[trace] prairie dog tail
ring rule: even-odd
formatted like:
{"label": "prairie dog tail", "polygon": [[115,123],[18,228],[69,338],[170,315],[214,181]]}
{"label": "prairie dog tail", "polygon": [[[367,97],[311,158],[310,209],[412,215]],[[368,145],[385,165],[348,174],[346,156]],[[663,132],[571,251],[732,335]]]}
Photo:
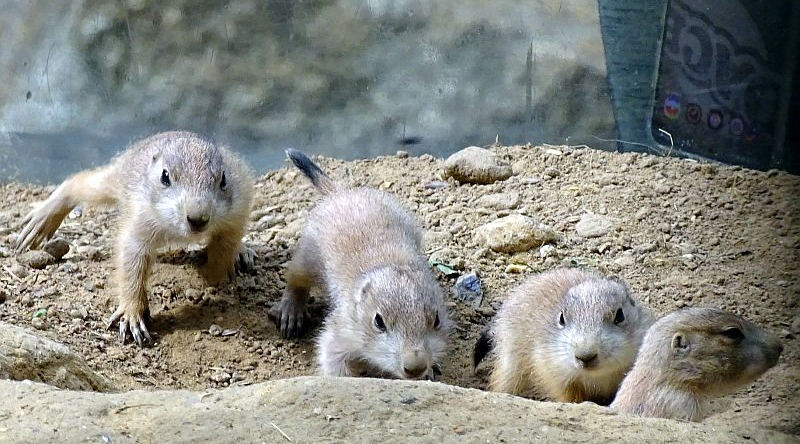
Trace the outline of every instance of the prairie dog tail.
{"label": "prairie dog tail", "polygon": [[473,367],[476,368],[480,363],[489,353],[494,347],[492,335],[490,329],[487,329],[482,332],[475,346],[473,356]]}
{"label": "prairie dog tail", "polygon": [[304,153],[292,148],[286,150],[287,156],[292,162],[305,176],[309,178],[313,185],[324,195],[331,194],[339,188],[337,184],[317,165]]}

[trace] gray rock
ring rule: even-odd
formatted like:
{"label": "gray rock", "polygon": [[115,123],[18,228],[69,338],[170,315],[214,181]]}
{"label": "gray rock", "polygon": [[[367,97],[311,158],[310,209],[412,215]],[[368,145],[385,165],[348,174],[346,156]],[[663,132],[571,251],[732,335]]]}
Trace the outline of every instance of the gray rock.
{"label": "gray rock", "polygon": [[654,191],[660,194],[666,194],[671,193],[672,189],[668,184],[662,183],[657,183],[654,187]]}
{"label": "gray rock", "polygon": [[603,215],[591,213],[586,213],[581,218],[575,227],[578,236],[589,238],[604,236],[614,227],[615,223],[614,219]]}
{"label": "gray rock", "polygon": [[471,146],[461,150],[451,155],[445,162],[445,169],[444,173],[445,177],[451,177],[460,182],[484,184],[489,184],[501,180],[505,180],[512,176],[512,169],[510,165],[498,157],[489,150],[475,146]]}
{"label": "gray rock", "polygon": [[47,242],[42,249],[44,251],[48,253],[54,257],[57,262],[59,260],[70,251],[70,246],[68,242],[63,239],[59,238],[55,238]]}
{"label": "gray rock", "polygon": [[621,267],[629,267],[635,265],[635,260],[634,256],[631,252],[627,251],[619,255],[613,262],[617,265]]}
{"label": "gray rock", "polygon": [[800,316],[795,316],[791,324],[790,329],[791,332],[796,334],[800,334]]}
{"label": "gray rock", "polygon": [[221,370],[212,374],[209,378],[210,380],[214,382],[219,383],[227,382],[231,380],[231,376],[232,375],[227,372]]}
{"label": "gray rock", "polygon": [[553,245],[545,244],[546,245],[542,245],[539,249],[539,254],[542,259],[550,257],[555,256],[557,252],[555,247]]}
{"label": "gray rock", "polygon": [[481,282],[476,272],[472,272],[459,276],[455,284],[451,289],[454,298],[459,301],[463,302],[475,308],[480,306],[482,299],[482,289]]}
{"label": "gray rock", "polygon": [[544,171],[544,175],[550,178],[554,178],[560,176],[561,174],[559,170],[554,167],[546,167]]}
{"label": "gray rock", "polygon": [[222,334],[223,328],[216,324],[211,324],[208,329],[208,333],[212,336],[221,336]]}
{"label": "gray rock", "polygon": [[511,253],[525,251],[535,248],[547,243],[557,242],[559,235],[550,227],[527,216],[515,214],[498,219],[475,229],[474,234],[477,241],[481,244],[495,251],[506,253]]}
{"label": "gray rock", "polygon": [[87,258],[92,261],[98,261],[102,260],[103,256],[101,250],[97,247],[87,245],[77,246],[77,253]]}
{"label": "gray rock", "polygon": [[476,200],[475,204],[482,207],[490,208],[500,210],[510,210],[518,207],[520,200],[519,194],[514,193],[499,193],[495,194],[485,195]]}
{"label": "gray rock", "polygon": [[276,215],[271,214],[267,214],[258,219],[259,220],[253,224],[253,230],[258,231],[266,230],[274,226],[283,221],[283,218]]}
{"label": "gray rock", "polygon": [[425,187],[423,188],[436,190],[437,189],[443,189],[449,187],[449,183],[445,181],[439,180],[434,180],[432,181],[427,182],[422,186]]}
{"label": "gray rock", "polygon": [[[72,390],[90,390],[107,391],[112,389],[111,383],[103,377],[93,372],[81,358],[71,352],[67,346],[42,337],[29,330],[6,323],[0,321],[0,379],[27,380],[37,381]],[[41,318],[34,318],[43,321]]]}
{"label": "gray rock", "polygon": [[34,269],[42,269],[49,265],[54,264],[57,260],[50,254],[41,250],[29,250],[17,256],[16,259],[20,264],[25,265]]}
{"label": "gray rock", "polygon": [[451,443],[494,442],[543,442],[555,444],[582,442],[612,442],[624,444],[639,444],[643,442],[679,442],[683,444],[706,444],[785,443],[796,442],[796,437],[744,424],[735,426],[697,423],[621,415],[592,403],[573,404],[535,401],[517,397],[431,382],[351,378],[299,377],[219,390],[203,391],[175,390],[145,390],[108,394],[59,390],[42,384],[0,381],[0,430],[11,430],[12,442],[110,442],[121,444],[141,442],[171,443],[290,442],[299,443],[312,442],[395,443],[408,442]]}

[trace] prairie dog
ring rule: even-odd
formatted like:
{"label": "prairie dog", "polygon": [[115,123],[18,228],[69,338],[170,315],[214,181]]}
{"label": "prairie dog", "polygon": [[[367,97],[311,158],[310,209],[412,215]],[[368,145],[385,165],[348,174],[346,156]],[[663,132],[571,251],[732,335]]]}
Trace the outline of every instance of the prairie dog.
{"label": "prairie dog", "polygon": [[490,375],[489,389],[520,396],[565,402],[592,401],[603,405],[611,401],[623,377],[633,364],[637,350],[646,331],[653,321],[648,312],[635,302],[628,289],[621,281],[602,277],[591,272],[574,269],[558,269],[531,276],[511,292],[494,319],[489,330],[483,334],[475,348],[475,366],[487,353],[489,344],[494,343],[493,368]]}
{"label": "prairie dog", "polygon": [[105,166],[81,172],[64,181],[45,201],[24,218],[24,227],[16,240],[18,250],[37,247],[52,236],[68,213],[77,205],[119,205],[120,213],[115,255],[116,259],[115,286],[119,292],[119,306],[108,321],[109,327],[119,321],[119,340],[124,343],[128,330],[139,345],[152,338],[145,323],[150,319],[146,285],[155,249],[165,244],[205,242],[208,260],[200,270],[210,284],[216,284],[232,275],[236,264],[243,268],[251,268],[254,254],[242,242],[253,193],[253,180],[247,166],[231,151],[191,132],[165,132],[156,134],[134,143]]}
{"label": "prairie dog", "polygon": [[448,329],[450,324],[441,289],[421,251],[422,242],[420,229],[413,218],[391,194],[370,188],[345,189],[336,184],[302,152],[289,149],[286,155],[325,196],[309,214],[308,220],[286,272],[286,288],[281,301],[270,311],[284,337],[299,335],[308,322],[307,301],[310,290],[315,287],[327,292],[331,300],[332,310],[328,315],[318,341],[318,363],[322,374],[334,376],[366,375],[407,379],[432,378],[445,352]]}
{"label": "prairie dog", "polygon": [[625,413],[643,416],[698,421],[702,419],[706,401],[712,397],[727,394],[753,381],[776,364],[783,348],[778,338],[736,315],[714,308],[684,308],[661,318],[647,332],[633,368],[623,381],[611,408]]}

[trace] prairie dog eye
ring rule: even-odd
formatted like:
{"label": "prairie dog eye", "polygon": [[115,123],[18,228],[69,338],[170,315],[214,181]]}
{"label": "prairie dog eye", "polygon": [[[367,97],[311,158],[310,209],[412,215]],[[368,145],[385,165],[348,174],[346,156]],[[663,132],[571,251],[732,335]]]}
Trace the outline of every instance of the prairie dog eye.
{"label": "prairie dog eye", "polygon": [[386,326],[382,317],[380,314],[376,313],[374,320],[374,324],[381,332],[385,332],[386,330]]}
{"label": "prairie dog eye", "polygon": [[744,335],[742,331],[738,328],[734,327],[731,327],[726,329],[721,332],[724,336],[732,340],[737,341],[744,339]]}
{"label": "prairie dog eye", "polygon": [[161,174],[160,181],[163,185],[167,187],[171,185],[171,182],[169,173],[167,169],[163,169]]}
{"label": "prairie dog eye", "polygon": [[564,328],[566,323],[565,320],[565,318],[562,310],[559,315],[558,323],[559,327],[560,328]]}
{"label": "prairie dog eye", "polygon": [[440,319],[438,313],[437,313],[434,321],[433,328],[437,330],[441,327],[441,324]]}
{"label": "prairie dog eye", "polygon": [[227,184],[225,172],[223,172],[221,177],[220,184],[220,189],[224,191],[227,187]]}
{"label": "prairie dog eye", "polygon": [[613,321],[615,325],[619,325],[625,321],[625,316],[623,311],[620,307],[616,312],[615,316]]}

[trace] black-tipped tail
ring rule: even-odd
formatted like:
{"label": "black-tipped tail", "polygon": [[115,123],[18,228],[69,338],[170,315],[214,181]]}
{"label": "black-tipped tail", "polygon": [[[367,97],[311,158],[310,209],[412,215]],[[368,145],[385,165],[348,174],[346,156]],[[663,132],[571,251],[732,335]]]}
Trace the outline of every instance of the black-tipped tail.
{"label": "black-tipped tail", "polygon": [[300,151],[292,148],[285,150],[287,156],[298,169],[311,181],[314,186],[320,190],[322,194],[326,195],[334,192],[337,188],[336,184],[327,176],[323,170],[310,159],[307,155]]}
{"label": "black-tipped tail", "polygon": [[473,356],[473,363],[475,369],[489,353],[493,347],[493,340],[489,329],[485,329],[481,334],[475,345]]}

